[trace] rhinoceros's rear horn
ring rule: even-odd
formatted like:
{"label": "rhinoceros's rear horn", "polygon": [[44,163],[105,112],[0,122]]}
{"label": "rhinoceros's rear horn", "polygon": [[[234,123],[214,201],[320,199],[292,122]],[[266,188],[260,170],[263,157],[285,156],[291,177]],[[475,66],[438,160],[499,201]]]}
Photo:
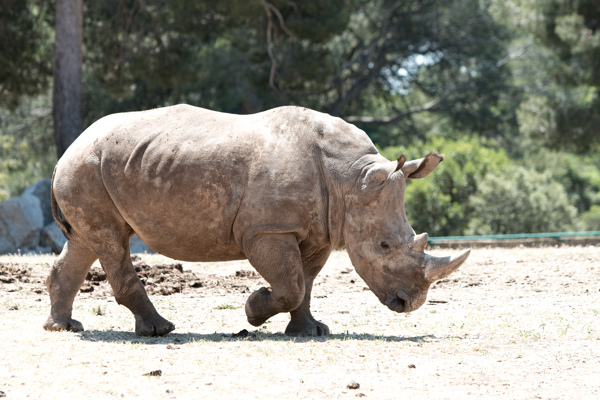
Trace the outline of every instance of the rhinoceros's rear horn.
{"label": "rhinoceros's rear horn", "polygon": [[416,235],[413,237],[412,246],[411,246],[413,251],[422,252],[424,252],[425,249],[428,241],[428,235],[427,233],[423,233],[419,235]]}
{"label": "rhinoceros's rear horn", "polygon": [[447,257],[439,257],[427,256],[426,264],[425,277],[428,281],[433,282],[444,278],[449,275],[461,266],[468,257],[471,250],[469,249],[458,255]]}

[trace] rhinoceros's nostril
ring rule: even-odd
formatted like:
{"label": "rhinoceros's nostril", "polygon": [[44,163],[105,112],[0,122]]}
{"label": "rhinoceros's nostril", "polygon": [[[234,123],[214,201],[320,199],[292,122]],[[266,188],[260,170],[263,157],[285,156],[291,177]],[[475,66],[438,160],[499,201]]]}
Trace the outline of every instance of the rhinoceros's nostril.
{"label": "rhinoceros's nostril", "polygon": [[407,301],[403,298],[399,296],[397,298],[398,305],[396,307],[395,311],[400,312],[404,312],[405,308],[406,310]]}
{"label": "rhinoceros's nostril", "polygon": [[406,312],[407,308],[410,304],[407,298],[401,291],[400,293],[392,294],[388,295],[384,304],[390,309],[394,311],[399,313]]}

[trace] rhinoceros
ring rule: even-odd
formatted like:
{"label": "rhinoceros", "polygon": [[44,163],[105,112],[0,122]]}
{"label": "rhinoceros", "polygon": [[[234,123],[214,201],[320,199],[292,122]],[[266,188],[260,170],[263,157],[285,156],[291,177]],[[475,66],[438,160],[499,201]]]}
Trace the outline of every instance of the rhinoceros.
{"label": "rhinoceros", "polygon": [[176,327],[157,313],[135,271],[130,258],[128,239],[135,233],[154,251],[177,260],[196,262],[247,259],[271,286],[251,293],[244,307],[248,322],[257,327],[278,313],[289,312],[292,317],[284,333],[291,335],[328,335],[329,328],[310,314],[312,284],[333,249],[346,247],[355,270],[383,304],[395,312],[406,313],[418,309],[425,301],[430,284],[452,273],[468,258],[469,250],[452,257],[434,257],[424,253],[428,238],[427,232],[417,236],[406,218],[404,203],[406,180],[426,177],[444,158],[435,151],[418,160],[407,161],[404,155],[392,162],[383,157],[363,131],[341,119],[301,107],[288,106],[250,115],[230,115],[183,104],[153,110],[109,115],[95,122],[70,146],[54,168],[51,195],[53,215],[68,240],[46,280],[52,308],[44,329],[82,331],[82,324],[72,318],[72,303],[93,262],[99,259],[118,302],[134,314],[136,335],[165,335]]}

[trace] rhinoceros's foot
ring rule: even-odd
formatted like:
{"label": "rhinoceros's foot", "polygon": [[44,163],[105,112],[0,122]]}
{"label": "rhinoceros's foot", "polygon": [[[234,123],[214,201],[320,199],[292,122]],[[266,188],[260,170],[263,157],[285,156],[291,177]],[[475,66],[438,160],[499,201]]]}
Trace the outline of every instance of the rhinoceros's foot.
{"label": "rhinoceros's foot", "polygon": [[285,334],[291,336],[322,336],[329,335],[330,331],[327,325],[321,322],[317,321],[313,319],[312,321],[308,320],[300,321],[290,321],[285,331]]}
{"label": "rhinoceros's foot", "polygon": [[82,332],[84,329],[83,325],[79,321],[69,318],[59,319],[55,319],[51,315],[45,323],[44,322],[43,328],[48,331],[61,331]]}
{"label": "rhinoceros's foot", "polygon": [[136,318],[136,324],[135,331],[136,335],[141,336],[163,336],[174,330],[175,328],[174,324],[158,315],[152,318],[140,319],[142,318]]}
{"label": "rhinoceros's foot", "polygon": [[250,295],[245,306],[245,310],[248,322],[254,326],[260,326],[267,320],[277,313],[270,312],[271,292],[266,287],[262,287]]}

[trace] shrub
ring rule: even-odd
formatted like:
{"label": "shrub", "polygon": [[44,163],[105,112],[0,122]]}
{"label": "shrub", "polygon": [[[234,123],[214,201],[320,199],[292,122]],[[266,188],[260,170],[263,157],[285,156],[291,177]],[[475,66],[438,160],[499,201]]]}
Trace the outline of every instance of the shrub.
{"label": "shrub", "polygon": [[589,210],[581,215],[582,224],[584,230],[589,231],[600,231],[600,205],[593,205]]}
{"label": "shrub", "polygon": [[473,217],[469,224],[468,234],[502,234],[565,231],[579,228],[577,221],[577,210],[569,201],[565,188],[559,183],[554,180],[549,172],[541,173],[518,166],[511,166],[498,174],[494,173],[488,174],[480,184],[478,193],[471,197],[470,204],[473,209]]}

